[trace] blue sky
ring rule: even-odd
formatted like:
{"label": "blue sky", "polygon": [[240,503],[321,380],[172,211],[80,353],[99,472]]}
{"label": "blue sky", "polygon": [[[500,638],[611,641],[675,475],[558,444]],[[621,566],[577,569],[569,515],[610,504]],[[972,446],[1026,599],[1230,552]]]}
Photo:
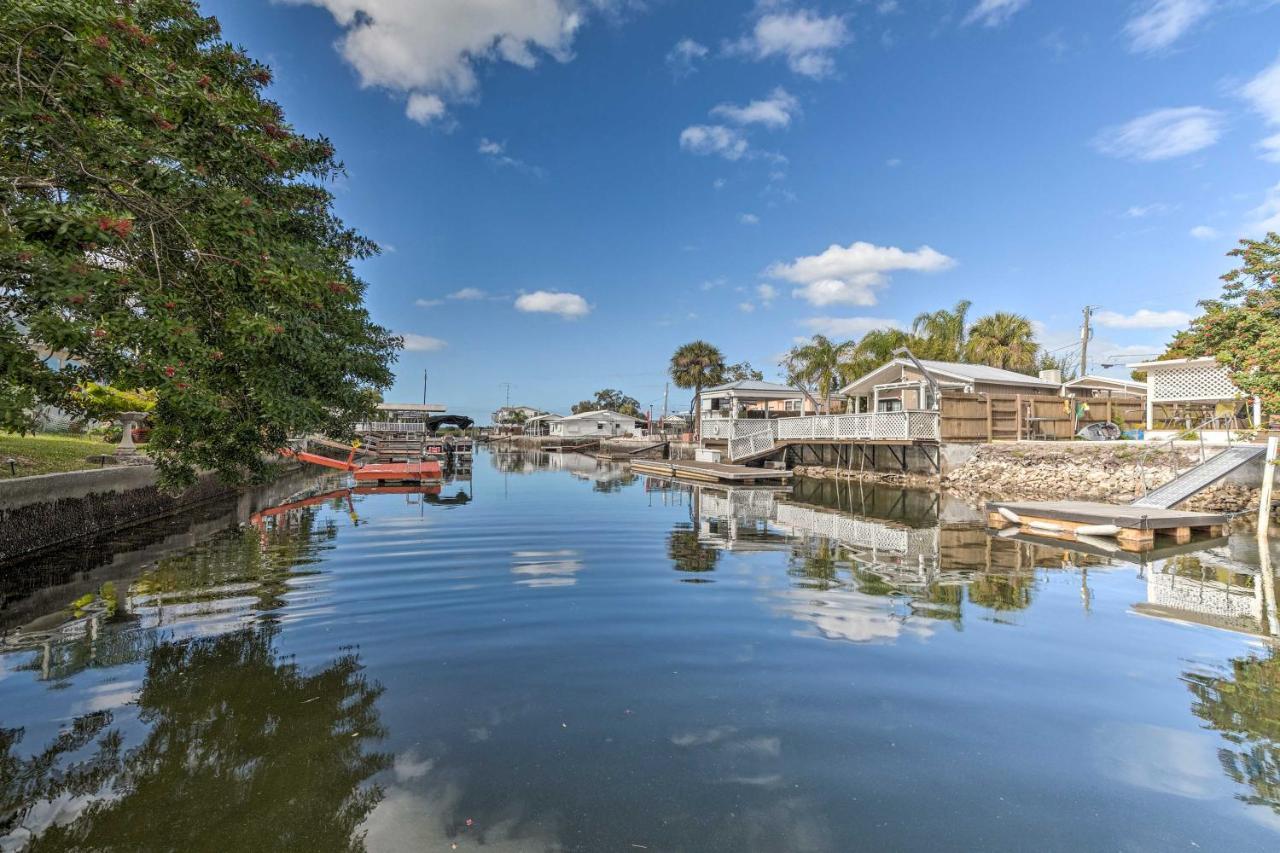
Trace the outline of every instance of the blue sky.
{"label": "blue sky", "polygon": [[[225,35],[273,67],[271,94],[299,130],[330,136],[349,172],[335,187],[339,215],[386,247],[383,255],[362,265],[373,316],[408,340],[389,399],[420,400],[422,370],[430,371],[429,398],[478,417],[502,403],[509,381],[512,401],[560,411],[599,388],[614,387],[660,409],[667,359],[678,344],[701,337],[773,375],[780,352],[817,330],[843,339],[968,297],[975,313],[1016,310],[1038,322],[1046,347],[1070,347],[1085,304],[1099,306],[1092,355],[1156,353],[1202,298],[1215,295],[1234,240],[1280,226],[1280,3],[1270,0],[850,0],[842,2],[682,2],[669,0],[205,0],[203,9],[221,19]],[[673,409],[688,405],[673,388]]]}

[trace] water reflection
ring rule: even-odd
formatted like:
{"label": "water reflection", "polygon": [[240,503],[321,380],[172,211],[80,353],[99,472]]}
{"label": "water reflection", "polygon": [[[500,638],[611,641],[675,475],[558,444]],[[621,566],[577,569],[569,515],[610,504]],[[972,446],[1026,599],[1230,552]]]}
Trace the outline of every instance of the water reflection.
{"label": "water reflection", "polygon": [[305,672],[274,650],[277,628],[265,625],[212,637],[157,643],[147,651],[145,672],[133,711],[148,728],[143,742],[131,747],[116,726],[112,710],[95,711],[75,718],[69,728],[27,758],[19,751],[25,733],[22,728],[0,729],[0,845],[28,843],[32,851],[72,849],[163,850],[191,849],[196,838],[225,850],[279,849],[360,850],[364,847],[355,831],[383,796],[380,789],[365,782],[390,764],[390,756],[368,748],[385,735],[375,704],[384,689],[366,679],[357,653],[343,655],[317,671]]}
{"label": "water reflection", "polygon": [[495,452],[470,482],[432,491],[315,488],[252,510],[180,547],[174,533],[84,571],[61,572],[48,587],[8,597],[0,622],[0,850],[31,849],[482,849],[821,850],[954,848],[1157,849],[1192,845],[1265,850],[1266,819],[1280,820],[1280,666],[1268,555],[1237,539],[1152,559],[986,535],[980,515],[935,493],[799,481],[791,491],[705,487],[635,477],[623,464],[581,457]]}

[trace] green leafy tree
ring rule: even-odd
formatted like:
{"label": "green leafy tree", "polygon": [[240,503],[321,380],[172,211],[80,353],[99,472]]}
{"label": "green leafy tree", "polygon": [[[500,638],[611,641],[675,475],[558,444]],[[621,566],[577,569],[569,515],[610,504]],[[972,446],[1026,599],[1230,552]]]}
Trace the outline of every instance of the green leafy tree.
{"label": "green leafy tree", "polygon": [[966,346],[966,354],[969,361],[1012,371],[1031,374],[1035,373],[1039,350],[1031,321],[1022,315],[1005,312],[997,312],[977,319],[971,328]]}
{"label": "green leafy tree", "polygon": [[848,376],[848,367],[855,345],[850,342],[837,343],[822,335],[815,335],[806,343],[795,346],[790,350],[783,363],[789,382],[816,393],[823,406],[829,408],[830,397]]}
{"label": "green leafy tree", "polygon": [[[217,20],[201,16],[192,0],[25,0],[0,6],[0,428],[30,428],[32,407],[50,403],[77,412],[74,388],[88,382],[156,390],[150,453],[169,485],[191,482],[197,468],[213,468],[232,481],[266,475],[262,453],[278,448],[291,433],[318,432],[340,439],[371,408],[377,389],[388,385],[399,340],[372,322],[361,302],[366,285],[353,274],[352,263],[376,253],[376,245],[336,219],[325,183],[341,171],[329,141],[296,133],[264,92],[270,71],[220,38]],[[76,366],[56,372],[38,355],[41,350],[66,353]]]}
{"label": "green leafy tree", "polygon": [[1240,266],[1221,277],[1224,285],[1221,298],[1199,302],[1203,313],[1193,321],[1188,329],[1177,334],[1165,357],[1190,357],[1213,356],[1229,370],[1233,382],[1243,393],[1261,396],[1266,412],[1280,415],[1280,370],[1276,370],[1280,352],[1280,234],[1271,231],[1263,240],[1244,240],[1228,255],[1240,259]]}
{"label": "green leafy tree", "polygon": [[73,394],[78,407],[92,418],[102,420],[110,419],[122,412],[148,412],[155,408],[156,400],[156,393],[145,390],[133,391],[95,383],[89,383]]}
{"label": "green leafy tree", "polygon": [[911,348],[919,358],[956,362],[963,359],[966,345],[967,315],[972,303],[967,300],[960,300],[950,310],[944,309],[918,314],[912,323],[912,334],[915,339]]}
{"label": "green leafy tree", "polygon": [[695,419],[695,429],[700,433],[701,417],[700,394],[704,387],[717,385],[723,382],[726,368],[724,357],[716,347],[702,340],[698,340],[683,345],[676,350],[670,359],[669,373],[678,388],[693,390],[692,409]]}
{"label": "green leafy tree", "polygon": [[1055,370],[1059,371],[1064,382],[1074,380],[1078,375],[1078,361],[1069,353],[1056,355],[1043,351],[1037,358],[1036,371]]}
{"label": "green leafy tree", "polygon": [[612,411],[635,417],[640,417],[640,405],[637,400],[615,389],[606,388],[595,392],[593,400],[584,400],[573,406],[571,411],[575,414],[591,411],[601,410]]}
{"label": "green leafy tree", "polygon": [[764,375],[762,371],[754,369],[749,362],[745,361],[729,365],[724,369],[724,382],[751,381],[763,381]]}

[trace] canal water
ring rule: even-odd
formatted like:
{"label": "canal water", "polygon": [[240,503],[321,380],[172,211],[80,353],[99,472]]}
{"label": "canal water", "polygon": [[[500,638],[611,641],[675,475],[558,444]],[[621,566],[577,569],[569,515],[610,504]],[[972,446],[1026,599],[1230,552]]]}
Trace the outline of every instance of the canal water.
{"label": "canal water", "polygon": [[799,481],[792,494],[673,485],[579,456],[479,453],[473,474],[431,494],[347,492],[340,481],[304,480],[0,571],[0,850],[739,851],[961,850],[1280,850],[1280,668],[1269,563],[1248,535],[1206,542],[1141,563],[1103,548],[1079,554],[1048,543],[989,537],[972,509],[930,493]]}

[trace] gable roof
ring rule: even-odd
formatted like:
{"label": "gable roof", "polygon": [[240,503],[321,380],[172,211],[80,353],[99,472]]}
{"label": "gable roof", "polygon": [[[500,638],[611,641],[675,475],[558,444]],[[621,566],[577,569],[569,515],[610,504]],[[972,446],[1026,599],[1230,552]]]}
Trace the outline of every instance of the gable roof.
{"label": "gable roof", "polygon": [[803,392],[799,389],[781,384],[755,380],[740,380],[719,385],[702,389],[702,394],[717,392],[726,392],[730,391],[744,393],[760,392],[776,394],[784,393],[793,396],[803,396]]}
{"label": "gable roof", "polygon": [[[928,360],[919,361],[934,378],[965,383],[1003,384],[1058,389],[1059,383],[1016,372],[984,365]],[[909,359],[895,358],[851,382],[841,390],[841,394],[868,393],[873,385],[880,384],[882,375],[894,373],[896,368],[914,368],[914,363]]]}

